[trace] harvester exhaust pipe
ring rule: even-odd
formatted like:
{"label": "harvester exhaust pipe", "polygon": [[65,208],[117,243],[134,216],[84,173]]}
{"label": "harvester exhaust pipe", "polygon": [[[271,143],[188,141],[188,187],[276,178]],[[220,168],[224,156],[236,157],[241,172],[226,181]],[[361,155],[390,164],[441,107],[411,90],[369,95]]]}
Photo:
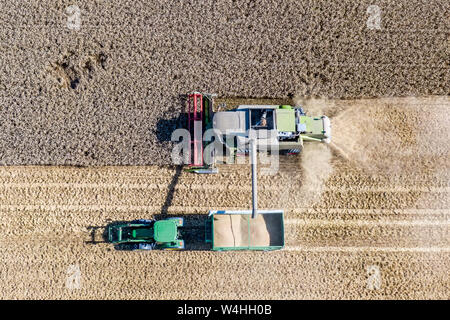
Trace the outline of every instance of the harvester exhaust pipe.
{"label": "harvester exhaust pipe", "polygon": [[257,155],[256,140],[251,138],[250,143],[251,160],[252,178],[252,219],[256,218],[258,213],[257,212]]}

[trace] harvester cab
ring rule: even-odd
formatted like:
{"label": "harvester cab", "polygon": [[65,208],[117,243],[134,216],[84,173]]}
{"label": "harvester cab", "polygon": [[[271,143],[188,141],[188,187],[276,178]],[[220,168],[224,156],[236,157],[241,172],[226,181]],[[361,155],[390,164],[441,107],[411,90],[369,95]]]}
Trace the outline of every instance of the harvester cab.
{"label": "harvester cab", "polygon": [[[300,106],[282,105],[239,105],[231,110],[215,112],[213,107],[215,95],[195,92],[188,95],[188,127],[191,137],[190,170],[197,173],[218,173],[214,163],[223,153],[223,148],[230,159],[236,155],[249,153],[250,145],[250,140],[256,140],[258,151],[278,152],[282,154],[297,154],[301,152],[304,141],[323,142],[328,144],[331,140],[331,128],[330,119],[324,115],[312,117],[307,115]],[[212,134],[204,135],[209,129]],[[214,147],[206,147],[212,143]]]}

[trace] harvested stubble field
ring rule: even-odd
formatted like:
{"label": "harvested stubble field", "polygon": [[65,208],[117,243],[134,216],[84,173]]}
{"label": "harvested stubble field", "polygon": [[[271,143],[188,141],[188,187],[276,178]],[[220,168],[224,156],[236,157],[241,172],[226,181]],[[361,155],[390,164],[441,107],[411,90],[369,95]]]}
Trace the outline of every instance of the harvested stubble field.
{"label": "harvested stubble field", "polygon": [[[381,30],[366,29],[368,1],[258,1],[258,7],[249,2],[219,1],[182,2],[176,5],[163,1],[150,5],[145,1],[79,1],[83,19],[80,31],[68,30],[64,11],[69,1],[4,2],[0,11],[2,59],[0,77],[0,183],[0,298],[141,298],[145,299],[274,298],[284,299],[305,298],[406,298],[450,299],[449,175],[450,102],[448,96],[448,1],[376,1],[382,10]],[[170,135],[182,111],[179,94],[195,89],[219,93],[219,97],[245,97],[300,100],[308,111],[331,115],[333,127],[332,145],[307,145],[302,156],[282,158],[276,175],[263,175],[260,167],[260,208],[284,208],[286,213],[286,249],[275,252],[216,253],[196,250],[180,252],[121,252],[102,242],[103,228],[110,222],[151,217],[155,214],[184,215],[190,225],[199,226],[207,209],[242,209],[252,205],[249,165],[221,166],[219,175],[193,175],[163,164],[170,162]],[[78,289],[66,284],[79,267],[81,278]],[[389,98],[389,96],[435,95],[427,98]],[[329,98],[301,99],[306,96],[320,96]],[[84,165],[92,167],[75,167],[59,165]]]}
{"label": "harvested stubble field", "polygon": [[[327,101],[327,105],[337,112],[334,118],[335,141],[333,146],[307,145],[301,157],[281,158],[276,175],[264,175],[260,167],[260,208],[284,208],[286,212],[286,249],[276,252],[215,253],[206,251],[163,252],[124,252],[114,250],[111,245],[101,242],[104,228],[109,222],[149,217],[156,213],[185,216],[190,226],[199,226],[208,209],[230,209],[249,208],[251,204],[250,170],[247,164],[231,166],[221,165],[219,175],[193,175],[176,168],[156,166],[104,167],[80,168],[70,167],[8,166],[0,168],[1,274],[2,298],[264,298],[449,298],[449,204],[449,148],[447,142],[449,135],[448,114],[450,106],[448,98],[353,100]],[[66,288],[67,272],[70,265],[77,265],[81,272],[81,288],[71,290]],[[363,126],[342,119],[348,112],[361,119]],[[378,271],[380,281],[370,287],[370,276]],[[375,118],[372,127],[364,125],[369,118]],[[348,135],[352,136],[352,144],[345,143]],[[348,131],[337,129],[346,124]],[[385,126],[393,126],[388,133]]]}

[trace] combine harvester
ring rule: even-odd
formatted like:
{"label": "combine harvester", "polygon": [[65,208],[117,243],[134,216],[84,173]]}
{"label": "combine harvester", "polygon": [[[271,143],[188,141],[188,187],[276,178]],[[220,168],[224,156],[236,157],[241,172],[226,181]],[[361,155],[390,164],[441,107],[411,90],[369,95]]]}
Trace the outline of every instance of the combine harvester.
{"label": "combine harvester", "polygon": [[299,154],[303,147],[303,143],[311,141],[329,143],[331,139],[331,129],[329,117],[323,115],[318,117],[307,116],[300,106],[295,107],[290,105],[240,105],[236,108],[228,111],[214,112],[214,95],[194,92],[187,97],[188,111],[188,128],[191,140],[189,171],[197,173],[217,173],[216,163],[225,153],[228,163],[234,163],[235,156],[249,153],[250,140],[256,141],[258,151],[278,152],[282,154]]}

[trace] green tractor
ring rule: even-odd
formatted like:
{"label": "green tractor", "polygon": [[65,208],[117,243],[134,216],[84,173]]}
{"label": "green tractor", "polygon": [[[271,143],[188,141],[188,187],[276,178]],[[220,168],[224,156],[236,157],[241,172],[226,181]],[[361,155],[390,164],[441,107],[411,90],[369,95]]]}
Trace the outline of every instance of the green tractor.
{"label": "green tractor", "polygon": [[109,226],[107,231],[108,241],[111,243],[118,245],[125,245],[129,250],[179,250],[184,249],[185,245],[184,241],[181,236],[180,228],[184,225],[184,218],[169,218],[167,219],[158,221],[154,220],[141,219],[132,221],[128,223],[123,223]]}

